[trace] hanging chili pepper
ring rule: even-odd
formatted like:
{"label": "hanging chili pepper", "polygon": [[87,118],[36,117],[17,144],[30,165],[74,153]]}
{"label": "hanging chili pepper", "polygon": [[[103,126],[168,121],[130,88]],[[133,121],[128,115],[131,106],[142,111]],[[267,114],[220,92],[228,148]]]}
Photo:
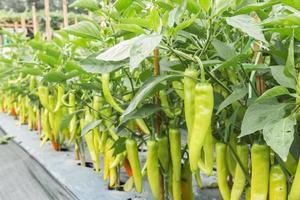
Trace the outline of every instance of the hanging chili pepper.
{"label": "hanging chili pepper", "polygon": [[[198,163],[199,168],[208,176],[211,176],[213,169],[213,164],[214,166],[213,160],[214,162],[213,149],[213,137],[211,131],[211,127],[209,127],[207,135],[205,139],[205,141],[203,147],[203,153],[202,153]],[[202,155],[204,155],[204,159],[203,157]]]}
{"label": "hanging chili pepper", "polygon": [[167,117],[172,118],[174,118],[174,112],[173,114],[170,108],[170,105],[169,104],[167,95],[165,91],[164,90],[160,90],[159,93],[160,100],[161,106],[163,109],[163,110],[167,116]]}
{"label": "hanging chili pepper", "polygon": [[56,90],[57,88],[57,96],[56,105],[54,111],[54,112],[58,111],[63,104],[62,99],[62,98],[64,95],[64,87],[61,85],[57,85]]}
{"label": "hanging chili pepper", "polygon": [[[102,88],[103,94],[107,102],[117,111],[121,113],[125,112],[124,111],[114,99],[110,91],[109,86],[110,78],[110,74],[108,73],[104,73],[106,74],[102,74]],[[136,122],[141,129],[144,133],[149,135],[150,133],[150,132],[144,121],[141,119],[136,119]]]}
{"label": "hanging chili pepper", "polygon": [[291,189],[290,192],[288,196],[288,200],[299,200],[300,198],[300,188],[299,190],[300,182],[300,159],[298,162],[297,171],[296,171],[292,186],[291,185]]}
{"label": "hanging chili pepper", "polygon": [[228,174],[228,170],[226,164],[226,153],[227,145],[223,143],[218,143],[220,142],[216,143],[216,156],[217,174],[217,179],[220,192],[224,200],[229,200],[230,198],[230,192],[229,187],[227,181]]}
{"label": "hanging chili pepper", "polygon": [[207,83],[199,83],[196,85],[195,92],[195,101],[194,114],[195,112],[193,130],[191,136],[190,135],[189,155],[189,159],[192,172],[195,172],[198,168],[198,162],[200,158],[201,154],[201,150],[205,141],[205,139],[207,136],[209,129],[211,125],[211,118],[214,104],[213,93],[213,89],[211,85]]}
{"label": "hanging chili pepper", "polygon": [[40,86],[38,89],[38,95],[41,103],[43,107],[48,108],[48,107],[49,91],[47,87],[43,86]]}
{"label": "hanging chili pepper", "polygon": [[178,81],[173,81],[172,84],[172,86],[174,90],[181,99],[184,99],[185,94],[184,93],[184,87],[182,82]]}
{"label": "hanging chili pepper", "polygon": [[285,200],[287,197],[287,182],[286,177],[283,171],[279,165],[273,165],[270,170],[269,190],[269,200]]}
{"label": "hanging chili pepper", "polygon": [[287,171],[292,175],[295,175],[297,168],[297,163],[298,163],[296,159],[295,159],[291,153],[289,153],[287,159],[284,163],[284,166]]}
{"label": "hanging chili pepper", "polygon": [[[71,144],[74,140],[76,136],[77,128],[77,117],[75,113],[71,120],[69,126],[70,137],[69,144]],[[68,113],[71,114],[75,112],[76,108],[75,96],[74,92],[70,92],[69,95],[69,104]]]}
{"label": "hanging chili pepper", "polygon": [[[229,172],[234,179],[235,176],[235,172],[237,163],[233,155],[232,150],[230,150],[230,148],[227,144],[227,147],[226,162],[228,169]],[[233,134],[231,134],[230,137],[229,142],[233,150],[233,151],[237,152],[236,145],[237,147],[237,136]]]}
{"label": "hanging chili pepper", "polygon": [[268,146],[263,144],[253,144],[252,148],[251,149],[252,169],[251,184],[251,199],[254,200],[266,200],[268,196],[269,171],[270,165],[270,150]]}
{"label": "hanging chili pepper", "polygon": [[128,156],[128,158],[133,174],[134,181],[135,185],[136,191],[140,193],[142,192],[142,177],[141,172],[140,163],[138,155],[138,149],[136,141],[132,139],[127,139],[126,142],[126,148]]}
{"label": "hanging chili pepper", "polygon": [[186,159],[182,168],[181,186],[182,195],[182,199],[185,200],[194,200],[193,188],[192,181],[192,174],[190,168],[188,159],[187,161]]}
{"label": "hanging chili pepper", "polygon": [[181,137],[179,129],[175,128],[170,128],[169,131],[169,135],[170,151],[172,164],[173,172],[173,180],[180,181],[181,179]]}
{"label": "hanging chili pepper", "polygon": [[159,161],[161,165],[164,172],[167,172],[169,168],[170,156],[169,148],[169,144],[168,137],[165,135],[164,135],[157,138],[158,144],[158,155]]}
{"label": "hanging chili pepper", "polygon": [[159,200],[160,198],[161,191],[160,182],[159,161],[158,160],[158,144],[157,142],[153,140],[149,140],[147,143],[147,150],[148,148],[147,157],[147,162],[146,160],[147,166],[147,172],[148,180],[152,193],[153,196],[155,200]]}
{"label": "hanging chili pepper", "polygon": [[196,80],[195,80],[198,76],[199,74],[197,70],[188,68],[188,69],[185,70],[184,75],[185,76],[183,81],[184,83],[184,106],[185,116],[188,133],[188,144],[189,146],[191,136],[193,129],[193,122],[195,113],[194,103],[195,105],[195,94]]}
{"label": "hanging chili pepper", "polygon": [[169,136],[170,150],[172,165],[172,187],[173,199],[176,200],[180,200],[181,198],[181,139],[180,130],[176,128],[171,127],[169,130]]}
{"label": "hanging chili pepper", "polygon": [[[238,200],[240,199],[242,194],[245,187],[246,181],[246,176],[242,168],[238,163],[235,170],[235,172],[234,181],[231,193],[231,195],[230,199],[233,200]],[[248,170],[248,145],[246,144],[239,144],[241,145],[237,145],[236,150],[237,148],[237,155],[239,158],[243,167],[247,172]]]}
{"label": "hanging chili pepper", "polygon": [[126,158],[124,161],[123,165],[125,170],[126,171],[128,176],[131,177],[133,175],[131,167],[128,159]]}

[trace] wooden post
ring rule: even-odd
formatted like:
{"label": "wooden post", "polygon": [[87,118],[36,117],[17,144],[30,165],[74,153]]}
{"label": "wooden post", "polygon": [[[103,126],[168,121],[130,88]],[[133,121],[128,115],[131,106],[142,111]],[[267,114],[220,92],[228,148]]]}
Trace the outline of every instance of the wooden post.
{"label": "wooden post", "polygon": [[[157,47],[154,51],[154,76],[156,76],[160,75],[159,55],[159,50]],[[158,112],[156,114],[155,131],[157,135],[160,135],[161,131],[161,125],[162,121],[161,118],[161,114],[162,113]],[[160,185],[161,189],[160,200],[164,200],[165,199],[164,180],[163,174],[160,171]],[[160,102],[159,93],[156,93],[155,96],[155,103],[159,106],[160,106]]]}
{"label": "wooden post", "polygon": [[14,29],[16,33],[18,29],[18,21],[15,21],[14,24]]}
{"label": "wooden post", "polygon": [[76,15],[74,19],[74,24],[77,24],[78,23],[78,19]]}
{"label": "wooden post", "polygon": [[45,17],[45,29],[46,37],[47,41],[50,41],[51,39],[51,28],[50,19],[49,4],[49,0],[44,0]]}
{"label": "wooden post", "polygon": [[67,4],[68,6],[68,1],[66,0],[62,0],[63,2],[63,11],[64,23],[64,27],[67,27],[68,25],[68,8]]}
{"label": "wooden post", "polygon": [[38,27],[39,29],[38,25],[38,21],[36,13],[36,9],[35,4],[34,2],[32,5],[32,16],[33,30],[34,35],[36,35],[37,31],[38,33]]}
{"label": "wooden post", "polygon": [[21,26],[23,30],[23,31],[25,34],[26,35],[27,35],[27,31],[26,22],[25,16],[21,16]]}

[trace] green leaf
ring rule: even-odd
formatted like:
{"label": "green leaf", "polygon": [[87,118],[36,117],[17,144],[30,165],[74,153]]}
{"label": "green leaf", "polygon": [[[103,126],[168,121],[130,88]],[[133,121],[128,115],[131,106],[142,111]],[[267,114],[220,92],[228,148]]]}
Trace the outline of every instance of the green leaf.
{"label": "green leaf", "polygon": [[141,88],[138,91],[135,96],[132,100],[129,105],[124,112],[121,117],[120,116],[121,121],[133,112],[137,107],[155,88],[157,86],[162,82],[169,80],[177,80],[183,77],[183,75],[163,75],[159,76],[153,77],[143,84]]}
{"label": "green leaf", "polygon": [[283,3],[288,5],[296,9],[300,10],[300,1],[298,0],[282,0]]}
{"label": "green leaf", "polygon": [[218,109],[217,112],[218,113],[226,107],[234,102],[236,102],[236,101],[241,99],[245,97],[245,96],[248,92],[247,88],[243,87],[244,88],[238,88],[231,93],[233,94],[231,94],[220,104]]}
{"label": "green leaf", "polygon": [[96,24],[89,21],[82,21],[78,23],[67,27],[62,30],[64,30],[68,33],[75,36],[84,38],[89,39],[101,39],[100,34],[100,27],[96,25]]}
{"label": "green leaf", "polygon": [[114,6],[119,12],[124,10],[128,8],[133,2],[133,0],[118,0],[114,3],[113,7]]}
{"label": "green leaf", "polygon": [[248,58],[249,60],[249,55],[245,54],[241,54],[237,55],[234,57],[222,63],[219,67],[221,70],[221,68],[225,68],[233,66],[235,66],[240,63],[246,61]]}
{"label": "green leaf", "polygon": [[151,35],[141,35],[131,39],[122,42],[110,48],[96,57],[96,59],[106,61],[120,61],[130,57],[130,62],[131,70],[132,70],[138,66],[144,59],[150,55],[160,42],[163,36],[159,35],[153,34]]}
{"label": "green leaf", "polygon": [[95,11],[99,9],[98,2],[97,0],[76,0],[76,1],[72,3],[69,7],[74,8],[78,8],[87,9],[91,11]]}
{"label": "green leaf", "polygon": [[58,63],[58,59],[57,57],[53,57],[45,54],[43,53],[39,53],[38,56],[39,60],[46,64],[53,66],[53,67],[57,65]]}
{"label": "green leaf", "polygon": [[60,125],[60,129],[58,130],[62,131],[66,129],[66,127],[67,129],[71,121],[76,113],[76,112],[73,113],[65,115],[61,121]]}
{"label": "green leaf", "polygon": [[261,28],[259,24],[255,21],[255,19],[248,15],[239,15],[235,16],[226,18],[226,22],[230,25],[241,30],[243,32],[256,39],[267,43]]}
{"label": "green leaf", "polygon": [[255,101],[259,102],[257,101],[263,101],[268,100],[274,97],[282,95],[290,94],[288,90],[288,89],[283,86],[276,86],[266,91]]}
{"label": "green leaf", "polygon": [[48,82],[62,82],[66,80],[68,78],[63,74],[65,73],[53,71],[52,72],[46,73],[44,76],[44,80]]}
{"label": "green leaf", "polygon": [[204,11],[208,13],[209,9],[211,6],[211,0],[199,0],[199,5],[200,3],[201,8],[203,8],[203,10],[206,10]]}
{"label": "green leaf", "polygon": [[145,32],[145,30],[141,27],[139,25],[133,24],[116,24],[115,27],[117,29],[126,31],[135,33],[140,34],[146,33]]}
{"label": "green leaf", "polygon": [[289,153],[289,151],[294,139],[294,131],[295,133],[294,127],[296,124],[296,120],[290,116],[288,117],[279,119],[268,122],[263,129],[263,132],[264,138],[266,142],[272,149],[274,151],[278,154],[283,161],[286,161]]}
{"label": "green leaf", "polygon": [[18,71],[24,74],[28,74],[36,76],[38,76],[42,75],[43,71],[39,68],[32,68],[28,67],[24,67],[22,68]]}
{"label": "green leaf", "polygon": [[119,137],[114,143],[112,147],[113,150],[114,148],[113,156],[115,156],[119,154],[124,152],[126,149],[126,145],[125,143],[127,138],[125,137]]}
{"label": "green leaf", "polygon": [[280,85],[288,88],[295,89],[296,83],[295,79],[288,77],[284,74],[284,66],[280,65],[276,66],[271,66],[271,72],[273,77]]}
{"label": "green leaf", "polygon": [[130,57],[130,51],[133,45],[138,41],[142,39],[145,35],[141,35],[128,40],[123,41],[116,45],[103,52],[96,57],[98,60],[111,61],[118,61],[123,60],[129,57]]}
{"label": "green leaf", "polygon": [[296,75],[295,65],[294,54],[294,37],[292,36],[289,47],[287,60],[285,66],[284,70],[284,74],[288,77],[295,78],[293,79],[297,80]]}
{"label": "green leaf", "polygon": [[146,104],[139,108],[137,109],[133,112],[132,112],[124,117],[121,122],[124,123],[130,120],[135,119],[139,119],[147,117],[161,110],[161,107],[153,104]]}
{"label": "green leaf", "polygon": [[159,30],[161,26],[161,22],[159,14],[156,8],[155,7],[151,9],[149,19],[151,25],[151,29],[156,32],[159,32]]}
{"label": "green leaf", "polygon": [[130,64],[131,70],[135,69],[143,60],[151,54],[153,53],[153,51],[159,44],[162,39],[162,36],[160,35],[149,35],[141,40],[136,42],[132,47],[130,50]]}
{"label": "green leaf", "polygon": [[285,109],[288,104],[286,103],[274,103],[270,104],[266,103],[255,103],[251,105],[250,105],[247,110],[244,116],[242,123],[241,129],[241,133],[239,137],[242,137],[253,133],[257,131],[262,130],[265,126],[265,125],[271,121],[277,120],[282,118],[283,117],[285,113]]}
{"label": "green leaf", "polygon": [[271,1],[261,2],[255,3],[244,6],[240,8],[237,12],[239,14],[247,14],[253,11],[260,10],[271,7],[272,6],[279,3],[281,1],[277,0],[269,0]]}
{"label": "green leaf", "polygon": [[105,61],[96,59],[94,56],[90,56],[85,59],[80,61],[80,65],[83,70],[89,73],[96,73],[100,74],[105,73],[109,73],[127,65],[129,64],[128,60],[114,61]]}
{"label": "green leaf", "polygon": [[0,136],[0,144],[6,144],[11,140],[15,137],[14,136],[6,135],[2,136]]}
{"label": "green leaf", "polygon": [[81,137],[82,137],[90,131],[102,123],[102,119],[98,120],[88,123],[82,130],[81,133]]}
{"label": "green leaf", "polygon": [[225,60],[228,60],[236,56],[235,50],[230,46],[216,39],[213,39],[212,44],[214,47],[219,56]]}

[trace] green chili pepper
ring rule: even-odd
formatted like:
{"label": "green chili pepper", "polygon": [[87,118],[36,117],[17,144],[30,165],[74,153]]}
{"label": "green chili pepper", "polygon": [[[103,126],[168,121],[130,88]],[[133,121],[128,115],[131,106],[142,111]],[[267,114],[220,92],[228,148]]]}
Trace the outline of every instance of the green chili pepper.
{"label": "green chili pepper", "polygon": [[63,104],[62,102],[62,98],[64,94],[64,87],[61,85],[57,85],[57,98],[56,105],[54,111],[54,112],[58,111]]}
{"label": "green chili pepper", "polygon": [[[234,181],[231,193],[231,195],[230,199],[233,200],[240,200],[242,194],[245,187],[246,181],[246,176],[242,168],[238,163],[235,170],[235,172]],[[247,172],[248,170],[248,145],[244,144],[242,145],[237,145],[236,150],[237,148],[237,154],[240,160],[243,167]]]}
{"label": "green chili pepper", "polygon": [[176,200],[181,199],[181,136],[180,131],[178,128],[174,128],[172,126],[169,130],[169,138],[170,148],[172,167],[172,187],[173,199]]}
{"label": "green chili pepper", "polygon": [[297,169],[293,182],[290,192],[288,196],[288,200],[299,200],[300,198],[300,191],[299,187],[300,185],[300,161],[299,159]]}
{"label": "green chili pepper", "polygon": [[202,148],[208,133],[209,133],[209,129],[211,125],[211,118],[214,104],[213,93],[213,89],[211,85],[206,83],[201,83],[196,85],[195,92],[195,105],[194,109],[195,115],[194,120],[194,124],[192,133],[190,137],[189,150],[189,156],[190,164],[192,172],[195,172],[198,168],[198,162],[200,159],[201,154],[201,150]]}
{"label": "green chili pepper", "polygon": [[227,145],[223,143],[216,143],[216,155],[217,173],[217,179],[220,192],[224,200],[229,200],[230,198],[230,192],[229,187],[227,182],[228,172],[228,171],[226,163],[226,153]]}
{"label": "green chili pepper", "polygon": [[182,180],[181,179],[181,137],[179,129],[175,128],[170,128],[169,131],[169,141],[170,147],[171,159],[173,171],[173,180],[178,181]]}
{"label": "green chili pepper", "polygon": [[161,107],[162,105],[163,110],[167,116],[167,117],[172,118],[174,118],[174,112],[173,114],[170,108],[170,105],[169,104],[167,95],[165,91],[164,90],[160,90],[159,92]]}
{"label": "green chili pepper", "polygon": [[[142,178],[140,164],[138,153],[138,149],[136,141],[132,139],[127,139],[126,142],[126,148],[130,165],[132,169],[134,182],[135,186],[137,192],[140,193],[142,192]],[[149,158],[149,155],[148,156]]]}
{"label": "green chili pepper", "polygon": [[164,135],[164,136],[159,137],[157,138],[158,144],[158,155],[159,161],[165,173],[166,172],[167,172],[169,168],[170,156],[169,148],[169,144],[168,137]]}
{"label": "green chili pepper", "polygon": [[270,150],[268,146],[267,145],[259,144],[253,144],[252,148],[251,149],[252,169],[251,184],[251,199],[254,200],[266,200],[268,196],[269,171],[270,165]]}
{"label": "green chili pepper", "polygon": [[184,93],[183,83],[179,81],[173,81],[172,84],[172,86],[174,90],[181,99],[184,99],[185,94]]}
{"label": "green chili pepper", "polygon": [[[77,130],[77,117],[75,113],[71,120],[69,126],[70,137],[69,144],[71,144],[74,140],[76,136]],[[69,95],[69,104],[68,113],[71,114],[75,112],[76,108],[75,98],[75,94],[72,92],[70,92]]]}
{"label": "green chili pepper", "polygon": [[[203,153],[202,155],[201,153],[201,157],[199,160],[198,165],[201,170],[208,176],[211,176],[213,169],[213,164],[214,159],[213,152],[213,137],[211,131],[211,127],[209,127],[207,135],[205,139],[205,141],[203,147]],[[203,160],[202,156],[204,153],[204,158]]]}
{"label": "green chili pepper", "polygon": [[147,156],[147,162],[146,160],[147,166],[147,172],[148,180],[152,193],[153,196],[155,200],[159,200],[160,198],[161,191],[160,182],[159,161],[158,158],[158,144],[157,142],[153,140],[149,140],[147,143],[147,151],[148,149]]}
{"label": "green chili pepper", "polygon": [[269,200],[285,200],[287,197],[287,180],[285,175],[283,171],[279,165],[273,165],[270,170],[269,190]]}
{"label": "green chili pepper", "polygon": [[195,112],[194,104],[195,100],[195,94],[196,80],[193,80],[197,78],[199,74],[197,70],[188,68],[188,69],[185,70],[184,75],[185,75],[184,80],[184,107],[186,123],[188,131],[188,145],[190,142],[190,140],[193,129],[193,123]]}
{"label": "green chili pepper", "polygon": [[182,168],[181,186],[182,195],[182,199],[185,200],[194,200],[193,188],[192,181],[192,174],[190,168],[188,159],[187,161],[186,159]]}
{"label": "green chili pepper", "polygon": [[40,86],[38,89],[38,95],[41,103],[43,107],[48,108],[48,107],[49,91],[47,87],[43,86]]}
{"label": "green chili pepper", "polygon": [[[125,112],[124,111],[114,99],[110,92],[109,86],[110,78],[110,74],[108,73],[104,73],[106,74],[102,74],[102,88],[103,94],[107,102],[116,110],[121,113]],[[150,134],[150,132],[144,121],[141,119],[136,119],[136,122],[141,129],[145,134]]]}

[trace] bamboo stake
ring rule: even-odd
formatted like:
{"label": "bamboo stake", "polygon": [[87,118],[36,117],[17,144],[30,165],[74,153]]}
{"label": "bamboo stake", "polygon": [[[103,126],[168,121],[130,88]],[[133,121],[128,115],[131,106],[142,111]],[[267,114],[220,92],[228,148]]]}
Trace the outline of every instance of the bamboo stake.
{"label": "bamboo stake", "polygon": [[23,15],[21,18],[21,25],[22,29],[25,34],[26,36],[27,34],[26,21],[25,17]]}
{"label": "bamboo stake", "polygon": [[[154,76],[156,76],[160,75],[159,55],[159,49],[156,48],[154,51]],[[161,114],[162,113],[158,112],[156,114],[156,130],[155,130],[157,135],[160,135],[161,131]],[[164,187],[164,178],[162,173],[160,171],[160,185],[161,189],[160,200],[164,200],[164,196],[165,192]],[[155,98],[155,103],[159,106],[160,106],[160,102],[159,93],[156,93]]]}
{"label": "bamboo stake", "polygon": [[18,29],[18,21],[15,21],[14,24],[14,29],[16,33]]}
{"label": "bamboo stake", "polygon": [[34,35],[36,35],[36,34],[38,31],[38,21],[36,13],[36,9],[35,4],[34,2],[32,5],[32,16],[33,30]]}
{"label": "bamboo stake", "polygon": [[68,5],[67,7],[68,1],[66,0],[62,0],[63,2],[63,11],[64,23],[64,27],[67,27],[68,25]]}
{"label": "bamboo stake", "polygon": [[50,41],[51,39],[51,27],[50,20],[49,5],[49,0],[44,0],[45,17],[45,27],[46,31],[45,29],[46,37],[47,41]]}

